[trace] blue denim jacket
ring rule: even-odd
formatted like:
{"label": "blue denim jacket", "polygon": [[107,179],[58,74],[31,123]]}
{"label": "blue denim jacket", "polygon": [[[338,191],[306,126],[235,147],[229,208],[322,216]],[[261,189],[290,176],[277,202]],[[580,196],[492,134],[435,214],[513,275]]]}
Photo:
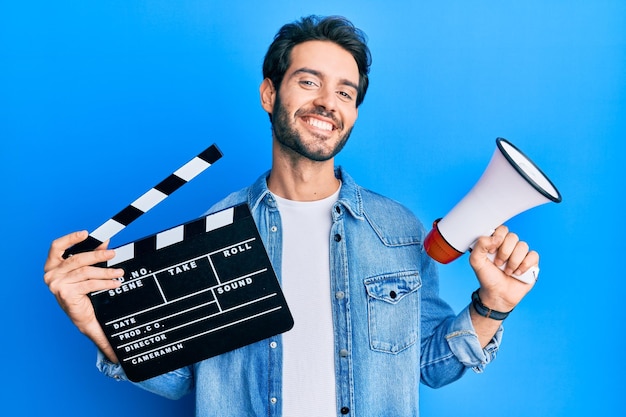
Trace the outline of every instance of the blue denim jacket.
{"label": "blue denim jacket", "polygon": [[[330,240],[332,311],[334,325],[337,414],[363,417],[418,416],[419,382],[437,388],[456,380],[470,367],[479,372],[494,358],[502,336],[502,327],[487,348],[482,349],[473,328],[467,307],[457,316],[439,296],[437,267],[425,252],[422,244],[425,234],[424,228],[411,212],[399,204],[358,186],[346,172],[339,167],[336,172],[342,183],[338,201],[333,207]],[[234,417],[251,416],[281,416],[282,356],[281,335],[239,349],[139,383],[143,388],[169,398],[178,398],[195,389],[198,416]],[[248,203],[278,276],[280,272],[282,249],[281,221],[275,200],[267,188],[267,172],[250,187],[232,194],[209,211],[213,212],[244,202]],[[121,366],[112,364],[99,354],[98,367],[103,373],[118,379],[126,379]]]}

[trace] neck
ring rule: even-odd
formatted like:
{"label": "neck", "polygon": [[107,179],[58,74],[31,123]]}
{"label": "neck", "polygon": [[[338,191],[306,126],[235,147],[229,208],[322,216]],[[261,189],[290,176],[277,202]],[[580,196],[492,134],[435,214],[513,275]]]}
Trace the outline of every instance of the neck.
{"label": "neck", "polygon": [[328,197],[338,190],[340,183],[334,173],[334,159],[321,162],[315,161],[299,156],[289,155],[274,143],[273,150],[272,170],[268,179],[268,187],[271,192],[281,197],[295,201],[315,201]]}

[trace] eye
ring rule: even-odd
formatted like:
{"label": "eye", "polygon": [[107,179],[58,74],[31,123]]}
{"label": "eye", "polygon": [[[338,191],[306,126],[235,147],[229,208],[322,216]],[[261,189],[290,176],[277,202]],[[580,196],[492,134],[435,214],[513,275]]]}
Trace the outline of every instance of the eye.
{"label": "eye", "polygon": [[299,83],[302,86],[306,88],[313,88],[317,87],[317,85],[314,81],[310,80],[300,80]]}
{"label": "eye", "polygon": [[338,91],[337,93],[343,101],[352,101],[353,99],[352,94],[349,93],[345,91]]}

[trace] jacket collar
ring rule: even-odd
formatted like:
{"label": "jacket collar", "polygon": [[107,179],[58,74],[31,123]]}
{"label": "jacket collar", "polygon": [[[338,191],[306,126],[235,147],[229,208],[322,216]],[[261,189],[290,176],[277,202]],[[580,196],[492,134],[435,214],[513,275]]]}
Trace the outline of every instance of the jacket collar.
{"label": "jacket collar", "polygon": [[[364,219],[363,204],[360,188],[348,173],[339,166],[335,168],[335,175],[342,183],[341,189],[339,194],[338,203],[342,205],[355,217],[359,219]],[[271,171],[265,171],[252,185],[249,189],[248,196],[248,204],[253,212],[263,200],[269,207],[276,207],[275,201],[272,197],[267,185],[267,179]]]}

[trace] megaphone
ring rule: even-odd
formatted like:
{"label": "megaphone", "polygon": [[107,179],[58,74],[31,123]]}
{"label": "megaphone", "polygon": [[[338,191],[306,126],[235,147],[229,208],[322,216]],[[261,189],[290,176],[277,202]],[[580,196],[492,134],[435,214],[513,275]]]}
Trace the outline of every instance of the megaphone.
{"label": "megaphone", "polygon": [[[496,227],[518,214],[529,209],[552,201],[558,203],[562,201],[561,195],[555,186],[539,168],[515,146],[504,138],[496,138],[497,147],[487,167],[477,183],[452,209],[446,216],[435,221],[424,242],[425,249],[430,257],[441,263],[446,264],[456,259],[472,247],[480,236],[492,234]],[[535,282],[539,268],[534,268],[519,276],[514,274],[515,278],[528,283]]]}

